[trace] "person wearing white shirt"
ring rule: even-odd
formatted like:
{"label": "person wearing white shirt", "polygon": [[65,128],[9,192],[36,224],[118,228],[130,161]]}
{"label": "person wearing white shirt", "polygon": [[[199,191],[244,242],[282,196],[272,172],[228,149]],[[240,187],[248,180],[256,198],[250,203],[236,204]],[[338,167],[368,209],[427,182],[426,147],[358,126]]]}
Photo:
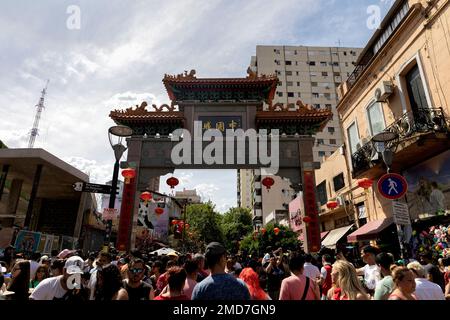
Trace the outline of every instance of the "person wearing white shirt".
{"label": "person wearing white shirt", "polygon": [[415,295],[418,300],[445,300],[444,294],[440,286],[426,279],[426,273],[424,268],[419,262],[415,261],[408,264],[407,267],[409,269],[415,274],[415,280],[416,286]]}
{"label": "person wearing white shirt", "polygon": [[312,255],[310,254],[306,254],[305,256],[305,260],[303,274],[304,275],[315,281],[319,279],[320,279],[321,275],[319,268],[311,263],[312,261]]}

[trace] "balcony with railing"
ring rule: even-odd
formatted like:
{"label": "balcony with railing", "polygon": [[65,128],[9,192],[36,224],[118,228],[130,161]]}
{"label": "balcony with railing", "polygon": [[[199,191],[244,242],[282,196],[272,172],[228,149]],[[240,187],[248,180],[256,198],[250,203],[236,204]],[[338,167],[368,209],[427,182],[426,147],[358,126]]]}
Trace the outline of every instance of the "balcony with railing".
{"label": "balcony with railing", "polygon": [[[396,138],[386,144],[385,148],[391,149],[394,153],[394,161],[392,169],[397,171],[444,151],[450,149],[450,119],[445,114],[442,108],[422,108],[415,111],[406,113],[389,126],[382,132],[391,132],[395,134]],[[353,178],[357,178],[363,174],[366,176],[376,175],[376,170],[371,169],[377,166],[380,171],[382,161],[380,156],[375,148],[375,144],[371,141],[361,147],[357,152],[352,155]],[[373,174],[368,174],[371,170]]]}

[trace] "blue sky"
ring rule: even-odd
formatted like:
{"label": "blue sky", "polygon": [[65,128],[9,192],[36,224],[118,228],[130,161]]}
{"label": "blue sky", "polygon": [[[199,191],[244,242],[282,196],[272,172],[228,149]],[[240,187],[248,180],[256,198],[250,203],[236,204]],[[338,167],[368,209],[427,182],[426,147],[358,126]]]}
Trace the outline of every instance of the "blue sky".
{"label": "blue sky", "polygon": [[[107,130],[113,123],[108,116],[110,109],[129,107],[146,100],[150,103],[168,103],[168,98],[161,81],[165,73],[174,74],[196,68],[198,77],[243,77],[258,45],[296,45],[337,46],[339,41],[344,46],[363,47],[374,31],[367,27],[369,5],[378,5],[382,12],[386,12],[393,0],[279,0],[275,1],[255,0],[213,0],[119,1],[1,0],[0,5],[0,108],[0,138],[11,148],[26,147],[39,96],[46,79],[50,79],[46,104],[35,146],[45,149],[89,174],[93,182],[103,183],[110,178],[114,159],[107,138]],[[223,211],[236,204],[236,171],[177,171],[175,175],[183,178],[179,188],[197,188],[204,197],[216,203],[219,210]],[[80,10],[80,29],[71,30],[66,27],[68,5],[77,5]],[[163,181],[161,191],[168,191]]]}

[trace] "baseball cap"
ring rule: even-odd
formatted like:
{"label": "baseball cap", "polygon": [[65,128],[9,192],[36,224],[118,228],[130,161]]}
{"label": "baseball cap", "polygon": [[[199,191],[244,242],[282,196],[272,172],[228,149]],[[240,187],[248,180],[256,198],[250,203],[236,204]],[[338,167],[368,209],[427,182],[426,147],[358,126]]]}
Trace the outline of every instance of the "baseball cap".
{"label": "baseball cap", "polygon": [[171,256],[178,257],[178,255],[174,252],[173,251],[169,253],[168,252],[167,256]]}
{"label": "baseball cap", "polygon": [[217,242],[210,242],[206,248],[205,255],[221,255],[226,253],[226,249],[225,248],[221,243]]}
{"label": "baseball cap", "polygon": [[64,249],[64,250],[59,253],[57,257],[60,259],[64,259],[68,256],[76,252],[75,250]]}
{"label": "baseball cap", "polygon": [[78,256],[73,256],[66,260],[64,268],[65,268],[67,273],[70,274],[83,274],[84,272],[83,273],[84,262],[82,258]]}

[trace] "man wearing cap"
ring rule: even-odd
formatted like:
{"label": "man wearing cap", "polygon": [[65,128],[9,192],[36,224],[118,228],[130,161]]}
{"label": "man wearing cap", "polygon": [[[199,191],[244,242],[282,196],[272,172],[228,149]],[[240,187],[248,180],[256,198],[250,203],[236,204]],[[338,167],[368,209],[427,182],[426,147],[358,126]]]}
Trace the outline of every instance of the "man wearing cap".
{"label": "man wearing cap", "polygon": [[227,260],[227,253],[225,247],[221,244],[217,242],[213,242],[207,245],[205,256],[206,264],[212,273],[205,279],[196,285],[192,294],[192,300],[250,300],[250,295],[247,287],[244,282],[225,272],[225,268]]}
{"label": "man wearing cap", "polygon": [[88,296],[86,290],[81,285],[81,276],[83,272],[84,263],[83,259],[77,256],[73,256],[66,260],[63,271],[63,275],[58,276],[45,279],[39,283],[37,287],[34,290],[30,297],[31,300],[74,300],[87,301]]}

